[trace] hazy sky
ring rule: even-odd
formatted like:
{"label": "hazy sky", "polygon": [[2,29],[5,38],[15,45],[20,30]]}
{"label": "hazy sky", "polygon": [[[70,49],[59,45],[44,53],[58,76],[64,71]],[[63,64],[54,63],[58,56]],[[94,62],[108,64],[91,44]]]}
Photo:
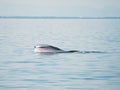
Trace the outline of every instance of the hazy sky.
{"label": "hazy sky", "polygon": [[0,0],[0,16],[120,16],[120,0]]}

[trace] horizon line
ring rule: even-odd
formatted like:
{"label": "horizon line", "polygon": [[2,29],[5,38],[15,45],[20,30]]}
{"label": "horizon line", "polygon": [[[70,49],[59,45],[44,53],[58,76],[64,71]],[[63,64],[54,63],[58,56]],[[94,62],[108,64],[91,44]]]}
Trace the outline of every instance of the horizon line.
{"label": "horizon line", "polygon": [[0,16],[0,18],[2,18],[6,19],[4,18],[8,19],[6,18],[11,19],[9,18],[13,19],[11,18],[15,19],[13,18],[18,19],[120,19],[120,16]]}

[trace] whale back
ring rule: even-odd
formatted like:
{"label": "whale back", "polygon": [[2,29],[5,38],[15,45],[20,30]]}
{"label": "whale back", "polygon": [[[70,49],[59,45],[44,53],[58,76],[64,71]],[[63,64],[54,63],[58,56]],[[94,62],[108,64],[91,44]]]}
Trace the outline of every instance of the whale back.
{"label": "whale back", "polygon": [[51,45],[41,44],[40,44],[34,47],[35,48],[34,50],[35,52],[39,52],[43,53],[41,52],[46,53],[54,53],[52,52],[57,53],[66,53],[79,52],[76,50],[65,51],[57,47]]}
{"label": "whale back", "polygon": [[57,47],[50,45],[42,44],[41,44],[34,46],[34,49],[35,47],[34,52],[42,52],[40,53],[44,52],[48,52],[46,53],[53,52],[57,52],[55,53],[59,52],[63,52],[65,51]]}
{"label": "whale back", "polygon": [[47,49],[58,50],[63,50],[59,48],[54,46],[43,44],[45,45],[41,44],[43,45],[39,45],[41,49],[42,48],[45,49],[43,48]]}

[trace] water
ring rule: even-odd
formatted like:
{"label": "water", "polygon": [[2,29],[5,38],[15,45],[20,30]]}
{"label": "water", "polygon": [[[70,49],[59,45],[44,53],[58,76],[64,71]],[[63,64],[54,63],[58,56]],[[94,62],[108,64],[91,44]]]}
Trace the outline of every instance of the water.
{"label": "water", "polygon": [[[120,36],[120,19],[0,19],[0,90],[120,90]],[[61,48],[65,50],[70,50],[72,49],[84,51],[104,51],[104,53],[66,53],[62,54],[46,55],[38,54],[33,52],[33,46],[39,43],[48,44]]]}

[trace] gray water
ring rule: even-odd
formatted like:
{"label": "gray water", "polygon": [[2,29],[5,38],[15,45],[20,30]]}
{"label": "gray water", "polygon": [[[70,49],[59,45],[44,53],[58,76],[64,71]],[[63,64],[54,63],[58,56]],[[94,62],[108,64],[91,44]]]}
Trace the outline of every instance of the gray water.
{"label": "gray water", "polygon": [[[0,90],[120,90],[120,19],[0,19]],[[75,49],[73,50],[88,51],[100,51],[104,53],[68,53],[49,55],[38,54],[33,52],[33,46],[40,43],[45,44],[49,44],[61,48],[65,50],[70,50]]]}

